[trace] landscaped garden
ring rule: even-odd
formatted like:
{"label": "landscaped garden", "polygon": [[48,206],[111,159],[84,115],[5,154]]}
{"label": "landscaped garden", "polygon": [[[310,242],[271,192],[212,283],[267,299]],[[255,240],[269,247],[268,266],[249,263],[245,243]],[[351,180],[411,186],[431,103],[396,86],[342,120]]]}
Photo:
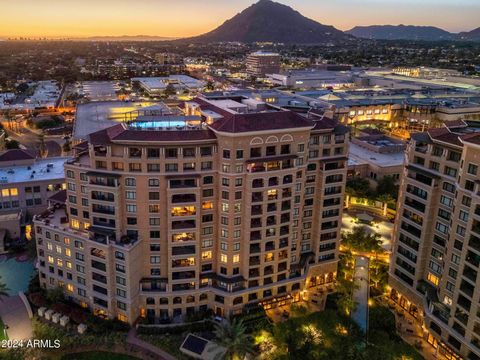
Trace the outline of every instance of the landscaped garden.
{"label": "landscaped garden", "polygon": [[5,326],[1,318],[0,319],[0,341],[4,340],[8,340],[8,335],[6,331]]}
{"label": "landscaped garden", "polygon": [[96,351],[91,351],[87,352],[70,354],[62,356],[60,360],[99,360],[97,359],[106,360],[134,360],[138,358],[127,355],[108,352]]}

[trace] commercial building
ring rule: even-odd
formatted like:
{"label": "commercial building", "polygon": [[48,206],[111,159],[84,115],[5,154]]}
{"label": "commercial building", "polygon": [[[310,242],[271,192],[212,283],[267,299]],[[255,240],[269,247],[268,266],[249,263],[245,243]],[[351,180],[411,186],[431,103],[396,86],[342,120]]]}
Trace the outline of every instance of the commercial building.
{"label": "commercial building", "polygon": [[160,95],[164,93],[167,88],[167,86],[171,84],[177,92],[186,91],[184,90],[193,91],[199,91],[203,89],[206,84],[202,81],[196,79],[186,75],[171,75],[167,77],[142,77],[132,78],[131,80],[133,83],[138,82],[141,87],[151,96]]}
{"label": "commercial building", "polygon": [[66,164],[67,200],[65,208],[59,205],[34,219],[41,285],[46,288],[62,286],[68,296],[99,315],[113,317],[132,323],[141,315],[154,322],[181,318],[188,314],[212,309],[219,317],[241,312],[244,307],[259,303],[268,308],[309,298],[309,291],[331,288],[336,275],[344,190],[346,177],[348,138],[345,127],[328,118],[309,117],[240,96],[200,97],[184,104],[184,118],[161,117],[145,122],[122,123],[89,135],[89,148]]}
{"label": "commercial building", "polygon": [[280,72],[280,55],[277,53],[259,51],[249,54],[246,59],[246,71],[248,75],[252,76],[263,77],[267,74],[272,74]]}
{"label": "commercial building", "polygon": [[480,306],[478,300],[479,295],[480,237],[480,205],[478,169],[480,165],[480,135],[477,124],[468,124],[462,121],[446,123],[444,127],[413,135],[408,150],[407,162],[402,178],[394,232],[394,246],[390,264],[391,297],[402,307],[423,323],[427,341],[449,359],[480,359]]}
{"label": "commercial building", "polygon": [[320,88],[345,88],[354,86],[352,73],[348,72],[330,71],[308,70],[304,70],[300,71],[290,71],[283,73],[270,73],[267,75],[268,79],[272,84],[287,87],[299,89]]}

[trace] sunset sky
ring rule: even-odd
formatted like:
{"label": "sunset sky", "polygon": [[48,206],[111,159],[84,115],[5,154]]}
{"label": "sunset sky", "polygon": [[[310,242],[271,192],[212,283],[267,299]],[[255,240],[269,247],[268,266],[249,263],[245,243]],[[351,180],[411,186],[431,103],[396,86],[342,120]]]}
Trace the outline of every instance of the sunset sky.
{"label": "sunset sky", "polygon": [[[0,9],[2,16],[0,24],[0,37],[36,36],[59,37],[77,37],[97,35],[153,35],[173,37],[181,37],[201,34],[214,28],[256,1],[249,0],[68,0],[0,0]],[[480,0],[277,0],[291,6],[306,16],[325,24],[332,25],[345,31],[356,25],[393,24],[434,25],[453,32],[467,31],[480,26]]]}

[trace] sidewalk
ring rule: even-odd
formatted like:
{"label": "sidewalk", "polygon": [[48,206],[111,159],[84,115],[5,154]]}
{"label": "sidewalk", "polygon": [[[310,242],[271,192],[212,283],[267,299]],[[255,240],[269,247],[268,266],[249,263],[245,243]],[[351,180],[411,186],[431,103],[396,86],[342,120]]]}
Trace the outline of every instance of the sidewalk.
{"label": "sidewalk", "polygon": [[[395,309],[393,310],[396,322],[398,335],[407,343],[412,346],[427,360],[442,360],[446,359],[444,356],[437,352],[438,351],[423,338],[423,331],[418,321],[409,313],[395,304]],[[419,349],[414,345],[420,341],[421,349]]]}

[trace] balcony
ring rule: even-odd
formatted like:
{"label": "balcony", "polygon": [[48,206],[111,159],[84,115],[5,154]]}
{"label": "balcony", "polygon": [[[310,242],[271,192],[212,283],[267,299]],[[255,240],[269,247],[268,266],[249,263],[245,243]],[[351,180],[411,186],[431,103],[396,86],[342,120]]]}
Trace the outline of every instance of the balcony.
{"label": "balcony", "polygon": [[191,258],[187,258],[183,259],[172,260],[172,267],[175,268],[182,267],[186,267],[195,266],[195,260],[192,256]]}
{"label": "balcony", "polygon": [[167,288],[167,280],[165,279],[161,279],[145,278],[140,281],[140,287],[141,291],[148,292],[166,292]]}
{"label": "balcony", "polygon": [[95,200],[111,202],[114,202],[114,195],[111,193],[107,193],[96,191],[92,191],[91,198],[91,199]]}
{"label": "balcony", "polygon": [[172,237],[172,242],[176,243],[177,242],[195,241],[196,237],[195,238],[195,233],[189,233],[183,232],[185,233],[173,234]]}
{"label": "balcony", "polygon": [[196,215],[196,207],[194,206],[186,206],[182,207],[175,207],[171,208],[171,216],[175,217],[182,216],[192,216]]}
{"label": "balcony", "polygon": [[179,229],[191,229],[196,227],[196,225],[195,220],[187,220],[183,221],[173,221],[172,224],[172,229],[178,230]]}
{"label": "balcony", "polygon": [[253,266],[261,264],[260,263],[260,257],[258,256],[253,256],[255,257],[250,257],[249,262],[249,266]]}
{"label": "balcony", "polygon": [[115,207],[113,206],[104,205],[96,204],[92,204],[92,212],[97,213],[111,215],[115,215]]}
{"label": "balcony", "polygon": [[184,203],[195,202],[196,200],[196,195],[194,194],[177,194],[172,196],[172,203]]}
{"label": "balcony", "polygon": [[191,245],[187,246],[178,246],[172,247],[172,255],[195,255],[196,251],[196,249],[194,245]]}

